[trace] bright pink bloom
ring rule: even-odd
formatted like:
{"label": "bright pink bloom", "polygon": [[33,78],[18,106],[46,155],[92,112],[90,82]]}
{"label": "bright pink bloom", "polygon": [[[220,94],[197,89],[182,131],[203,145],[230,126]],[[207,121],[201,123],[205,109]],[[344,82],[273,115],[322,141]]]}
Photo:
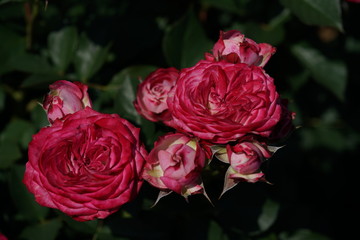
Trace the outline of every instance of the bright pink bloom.
{"label": "bright pink bloom", "polygon": [[282,108],[280,103],[280,99],[272,78],[266,74],[262,68],[241,63],[237,64],[228,63],[223,61],[217,62],[202,60],[193,67],[182,70],[177,83],[169,95],[168,100],[169,111],[172,113],[172,121],[165,123],[177,130],[199,138],[215,144],[225,144],[230,141],[235,141],[247,134],[253,134],[268,138],[274,127],[280,120]]}
{"label": "bright pink bloom", "polygon": [[50,92],[46,96],[43,103],[43,107],[47,114],[48,119],[51,124],[57,119],[61,119],[67,115],[78,111],[87,107],[92,107],[92,104],[87,92],[88,88],[87,86],[79,82],[72,82],[64,80],[59,80],[49,86]]}
{"label": "bright pink bloom", "polygon": [[254,41],[250,39],[245,37],[242,33],[236,30],[230,30],[232,31],[222,32],[221,30],[219,40],[215,44],[212,50],[212,54],[206,54],[206,58],[209,60],[217,60],[215,61],[224,60],[233,63],[244,63],[249,65],[253,65],[257,66],[264,67],[270,58],[277,50],[269,44],[263,43],[258,44]]}
{"label": "bright pink bloom", "polygon": [[97,218],[104,218],[118,210],[120,206],[135,198],[142,184],[141,176],[147,153],[139,138],[140,130],[124,119],[115,114],[105,114],[99,113],[89,108],[85,108],[72,114],[66,115],[62,121],[55,121],[51,126],[43,128],[35,135],[29,145],[28,154],[29,160],[26,165],[26,169],[23,181],[30,192],[35,195],[35,199],[40,205],[52,208],[57,208],[78,221],[85,221]]}
{"label": "bright pink bloom", "polygon": [[175,84],[179,75],[179,71],[174,68],[160,68],[150,74],[144,81],[139,84],[137,91],[137,96],[134,105],[139,114],[151,121],[163,121],[170,120],[172,115],[168,112],[167,99],[168,94]]}

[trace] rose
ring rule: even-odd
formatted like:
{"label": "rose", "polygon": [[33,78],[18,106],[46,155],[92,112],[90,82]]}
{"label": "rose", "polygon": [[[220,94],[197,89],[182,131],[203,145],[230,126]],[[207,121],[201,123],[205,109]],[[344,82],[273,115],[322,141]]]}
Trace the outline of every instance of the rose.
{"label": "rose", "polygon": [[[151,151],[146,159],[146,162],[143,174],[144,179],[148,181],[150,184],[164,192],[169,192],[173,191],[180,194],[186,198],[191,195],[204,192],[200,175],[203,168],[206,162],[206,154],[197,141],[181,133],[171,133],[161,137],[154,143],[154,147]],[[160,193],[158,200],[162,196]]]}
{"label": "rose", "polygon": [[276,49],[269,44],[263,43],[258,44],[254,41],[250,39],[245,37],[241,32],[234,30],[230,30],[232,31],[222,32],[221,30],[219,40],[215,44],[212,50],[213,55],[209,54],[206,54],[206,58],[209,60],[213,59],[215,60],[219,60],[223,59],[229,62],[236,63],[245,63],[249,65],[253,65],[257,66],[264,67],[272,55],[275,53]]}
{"label": "rose", "polygon": [[153,72],[142,82],[138,86],[136,100],[134,101],[134,105],[139,114],[151,121],[163,121],[170,120],[171,116],[168,111],[167,101],[166,103],[168,93],[174,86],[178,77],[179,73],[178,69],[172,68],[160,68]]}
{"label": "rose", "polygon": [[224,144],[230,141],[235,141],[247,134],[255,134],[260,136],[267,137],[271,134],[273,127],[280,121],[281,111],[280,101],[272,78],[265,73],[262,68],[254,66],[249,66],[245,64],[233,64],[225,62],[214,62],[202,60],[193,67],[181,71],[178,81],[169,95],[168,100],[169,111],[172,113],[172,120],[166,124],[180,131],[200,138],[207,141],[217,144]]}
{"label": "rose", "polygon": [[33,138],[29,145],[28,155],[29,159],[26,165],[26,169],[23,181],[30,192],[34,194],[36,200],[39,204],[47,207],[56,208],[79,221],[91,220],[97,218],[104,218],[118,210],[120,206],[135,198],[142,184],[141,176],[145,158],[147,154],[145,149],[139,140],[139,129],[134,127],[131,123],[115,114],[105,114],[99,113],[89,108],[87,108],[66,116],[62,121],[55,121],[53,125],[41,129]]}
{"label": "rose", "polygon": [[292,121],[295,119],[295,113],[290,111],[288,108],[288,100],[286,99],[281,99],[281,105],[282,111],[280,119],[276,126],[274,128],[270,136],[269,137],[269,141],[274,142],[280,141],[286,138],[295,128]]}
{"label": "rose", "polygon": [[264,175],[261,171],[260,167],[264,161],[272,156],[272,153],[266,145],[256,141],[248,141],[244,140],[246,141],[239,142],[234,145],[227,144],[226,147],[219,147],[215,154],[216,157],[223,162],[230,164],[225,176],[224,187],[222,194],[228,190],[234,187],[238,182],[243,181],[249,182],[253,183],[264,179]]}
{"label": "rose", "polygon": [[50,92],[46,95],[43,103],[43,107],[47,114],[48,119],[51,124],[57,119],[61,119],[68,114],[70,114],[85,108],[86,107],[92,107],[92,104],[87,92],[88,87],[80,82],[71,82],[64,80],[59,80],[49,86]]}

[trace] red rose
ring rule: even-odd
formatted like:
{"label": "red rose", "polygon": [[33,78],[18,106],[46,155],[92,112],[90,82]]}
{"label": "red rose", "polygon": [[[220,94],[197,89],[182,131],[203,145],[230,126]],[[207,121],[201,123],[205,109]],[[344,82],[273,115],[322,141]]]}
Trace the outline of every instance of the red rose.
{"label": "red rose", "polygon": [[82,109],[86,107],[92,107],[91,101],[87,92],[88,86],[83,84],[79,82],[72,82],[64,80],[60,80],[55,82],[49,86],[50,92],[46,96],[43,103],[43,107],[47,114],[48,119],[51,124],[57,119],[61,119],[68,114],[71,114]]}
{"label": "red rose", "polygon": [[37,202],[41,205],[58,209],[79,221],[83,221],[106,217],[110,214],[117,211],[121,205],[131,200],[137,195],[142,183],[141,176],[145,158],[147,154],[145,149],[139,141],[139,130],[127,121],[114,114],[106,114],[98,113],[88,107],[73,114],[67,115],[62,121],[58,120],[54,122],[52,126],[41,129],[33,138],[29,145],[28,155],[29,159],[26,165],[25,175],[23,180],[29,191],[33,193]]}
{"label": "red rose", "polygon": [[281,114],[281,108],[279,96],[277,92],[272,78],[265,73],[262,68],[241,63],[235,64],[224,62],[214,62],[202,60],[192,68],[185,69],[181,72],[176,85],[173,89],[168,98],[168,105],[173,119],[167,124],[182,132],[195,136],[213,143],[222,144],[226,143],[230,141],[235,141],[247,134],[252,134],[267,137],[271,134],[273,128],[279,121]]}
{"label": "red rose", "polygon": [[179,74],[178,69],[172,68],[160,68],[153,72],[142,82],[138,85],[137,96],[134,105],[139,114],[149,120],[154,122],[159,121],[163,121],[170,120],[171,116],[168,112],[167,99],[168,94],[175,84]]}

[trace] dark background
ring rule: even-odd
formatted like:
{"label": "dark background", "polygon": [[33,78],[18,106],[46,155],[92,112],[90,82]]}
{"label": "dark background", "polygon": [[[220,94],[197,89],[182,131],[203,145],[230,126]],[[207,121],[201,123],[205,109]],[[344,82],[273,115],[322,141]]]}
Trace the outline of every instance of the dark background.
{"label": "dark background", "polygon": [[[10,239],[224,239],[294,240],[356,239],[359,212],[358,171],[360,132],[359,124],[360,54],[360,4],[343,1],[317,1],[317,7],[304,0],[258,0],[146,1],[106,0],[80,1],[0,0],[0,231]],[[265,68],[266,72],[273,77],[281,96],[290,100],[290,109],[296,113],[295,125],[300,127],[284,142],[284,146],[262,167],[271,185],[264,183],[241,183],[218,199],[221,190],[226,166],[215,160],[204,170],[203,180],[214,207],[201,195],[190,196],[189,203],[174,193],[162,199],[155,207],[151,208],[159,191],[145,182],[137,199],[103,221],[77,222],[57,211],[38,206],[21,182],[27,157],[27,145],[34,133],[47,124],[45,114],[38,104],[47,92],[49,84],[60,79],[81,81],[89,85],[95,109],[102,112],[118,113],[142,128],[144,141],[150,151],[155,137],[169,130],[158,124],[150,123],[138,116],[132,107],[133,95],[125,93],[135,91],[139,76],[145,77],[149,72],[159,67],[190,67],[203,57],[204,52],[209,51],[218,38],[220,30],[238,29],[257,42],[268,42],[278,49]]]}

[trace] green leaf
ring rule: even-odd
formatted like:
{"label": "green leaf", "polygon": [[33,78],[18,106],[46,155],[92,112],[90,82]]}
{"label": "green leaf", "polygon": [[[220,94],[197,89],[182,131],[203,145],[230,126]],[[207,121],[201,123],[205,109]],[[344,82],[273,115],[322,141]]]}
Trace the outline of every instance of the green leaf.
{"label": "green leaf", "polygon": [[210,51],[212,46],[211,41],[207,38],[203,29],[198,20],[194,15],[193,11],[189,11],[184,17],[174,24],[168,28],[165,34],[163,41],[163,50],[167,61],[170,66],[178,68],[183,68],[190,67],[196,64],[199,60],[204,58],[204,53]]}
{"label": "green leaf", "polygon": [[310,71],[311,75],[315,81],[331,92],[340,100],[344,100],[345,95],[345,91],[347,80],[347,71],[346,66],[343,62],[337,61],[331,61],[327,59],[317,50],[310,47],[306,47],[298,44],[293,46],[291,50],[294,55],[302,64],[306,68]]}
{"label": "green leaf", "polygon": [[109,49],[110,45],[104,47],[97,45],[91,41],[84,35],[83,35],[80,40],[78,49],[77,49],[74,60],[75,68],[78,77],[80,81],[86,82],[96,73],[98,72],[105,62],[108,56]]}
{"label": "green leaf", "polygon": [[16,55],[10,59],[10,63],[13,69],[24,72],[32,73],[37,74],[54,74],[55,72],[51,65],[49,64],[45,58],[39,55],[32,54],[28,53],[22,53],[24,54],[20,54]]}
{"label": "green leaf", "polygon": [[134,107],[133,102],[135,100],[136,96],[137,87],[141,79],[143,79],[150,73],[157,68],[153,66],[143,65],[133,66],[124,69],[113,77],[113,78],[108,86],[108,90],[113,93],[114,101],[114,107],[116,112],[120,114],[120,116],[141,125],[141,116],[139,115]]}
{"label": "green leaf", "polygon": [[312,231],[307,229],[300,229],[293,233],[292,234],[286,233],[281,233],[280,236],[280,240],[329,240],[331,239],[323,235]]}
{"label": "green leaf", "polygon": [[207,240],[227,240],[228,238],[224,233],[223,229],[214,221],[211,221],[208,230],[208,236]]}
{"label": "green leaf", "polygon": [[343,31],[341,16],[341,8],[339,0],[279,0],[283,5],[291,10],[300,20],[306,24],[310,25],[331,26],[336,28],[341,31]]}
{"label": "green leaf", "polygon": [[64,78],[56,74],[33,74],[27,78],[22,82],[21,87],[26,88],[30,88],[42,86],[47,85],[54,82],[58,80],[62,80]]}
{"label": "green leaf", "polygon": [[15,119],[9,123],[3,131],[0,137],[1,142],[15,143],[20,143],[24,145],[28,145],[26,144],[32,139],[27,137],[28,136],[27,132],[34,132],[34,129],[30,122],[20,119]]}
{"label": "green leaf", "polygon": [[278,203],[269,199],[267,199],[264,204],[263,207],[262,212],[258,219],[258,223],[260,231],[265,231],[269,229],[273,224],[277,218],[278,214],[279,208],[280,207]]}
{"label": "green leaf", "polygon": [[57,236],[62,225],[62,222],[58,219],[55,219],[47,221],[34,225],[28,226],[24,229],[20,235],[21,238],[28,240],[52,240],[56,239]]}
{"label": "green leaf", "polygon": [[20,159],[22,155],[19,147],[17,144],[9,142],[3,142],[1,143],[0,144],[0,157],[1,155],[0,162],[0,169],[5,169],[11,167],[11,166],[16,160]]}
{"label": "green leaf", "polygon": [[39,204],[35,202],[34,197],[26,188],[26,187],[22,182],[25,170],[25,166],[21,165],[15,165],[11,170],[9,178],[9,186],[10,194],[14,203],[18,210],[18,214],[16,217],[20,219],[25,219],[25,220],[34,222],[39,220],[43,220],[47,214],[50,208],[43,207],[39,205]]}
{"label": "green leaf", "polygon": [[59,31],[50,33],[48,40],[48,45],[49,53],[50,57],[56,68],[61,74],[65,72],[73,57],[76,49],[78,40],[78,36],[77,31],[75,27],[66,27]]}

